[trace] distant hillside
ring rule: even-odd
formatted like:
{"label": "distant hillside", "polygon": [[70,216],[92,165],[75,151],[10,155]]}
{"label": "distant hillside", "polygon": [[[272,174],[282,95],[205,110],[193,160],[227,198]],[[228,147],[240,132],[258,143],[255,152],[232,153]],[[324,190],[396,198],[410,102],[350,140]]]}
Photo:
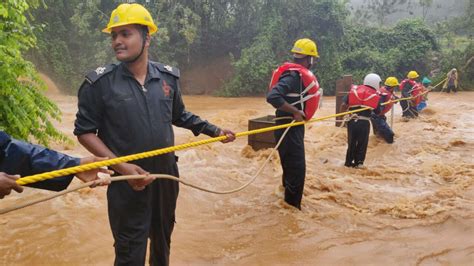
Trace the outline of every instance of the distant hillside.
{"label": "distant hillside", "polygon": [[[454,17],[464,15],[465,11],[469,5],[470,0],[452,0],[448,1],[444,0],[434,0],[432,6],[428,10],[426,21],[429,23],[433,23],[445,20]],[[391,24],[396,23],[399,19],[422,17],[422,9],[419,4],[419,0],[410,0],[407,4],[396,6],[397,12],[388,16],[387,17],[387,24]],[[353,13],[357,10],[365,7],[367,2],[366,0],[349,0],[349,7]]]}

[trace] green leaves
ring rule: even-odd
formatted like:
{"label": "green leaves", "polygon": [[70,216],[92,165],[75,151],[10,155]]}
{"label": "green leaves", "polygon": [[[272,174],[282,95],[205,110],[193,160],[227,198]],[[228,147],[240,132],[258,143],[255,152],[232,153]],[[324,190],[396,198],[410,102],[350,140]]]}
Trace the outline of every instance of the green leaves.
{"label": "green leaves", "polygon": [[22,53],[35,45],[36,39],[32,32],[32,28],[25,16],[29,6],[37,6],[37,1],[29,1],[9,0],[4,3],[0,4],[0,27],[2,31],[0,38],[0,80],[0,129],[4,130],[16,138],[27,140],[32,137],[40,143],[46,145],[52,140],[60,140],[65,141],[66,137],[56,130],[48,119],[59,119],[60,115],[60,110],[39,91],[46,87],[39,77],[37,72],[33,65],[28,61],[24,59]]}
{"label": "green leaves", "polygon": [[276,3],[270,3],[262,5],[259,18],[263,18],[257,29],[257,35],[247,48],[242,49],[241,57],[233,62],[235,69],[234,77],[224,88],[223,95],[237,96],[262,94],[266,91],[272,71],[280,64],[291,59],[290,50],[295,40],[302,38],[310,38],[316,41],[320,55],[315,71],[323,88],[330,93],[334,90],[335,81],[342,71],[339,52],[340,40],[343,36],[344,21],[348,13],[342,2],[326,0],[281,0]]}
{"label": "green leaves", "polygon": [[383,77],[392,76],[396,76],[400,79],[403,79],[408,71],[415,69],[422,75],[428,75],[430,70],[428,57],[432,51],[438,48],[434,33],[421,20],[404,20],[389,28],[363,27],[359,25],[355,27],[349,27],[346,32],[344,41],[343,66],[346,73],[353,73],[356,81],[361,81],[364,75],[370,72],[375,72]]}
{"label": "green leaves", "polygon": [[[465,15],[437,25],[436,34],[421,20],[406,20],[390,27],[371,27],[366,24],[354,24],[344,0],[226,0],[218,1],[208,0],[192,1],[188,0],[156,1],[136,0],[149,10],[158,26],[159,30],[153,39],[149,52],[151,59],[175,65],[185,72],[190,69],[201,68],[199,75],[218,79],[232,75],[223,70],[207,74],[203,66],[232,54],[233,76],[219,91],[219,95],[254,95],[264,93],[273,69],[290,58],[289,50],[296,39],[308,37],[317,41],[320,57],[314,69],[322,86],[329,95],[334,92],[336,80],[345,74],[353,74],[358,82],[366,73],[374,71],[383,76],[393,76],[404,77],[407,71],[415,68],[424,75],[437,68],[440,60],[454,64],[453,60],[472,42],[472,38],[458,39],[457,35],[473,36],[473,4],[468,5]],[[31,12],[39,26],[33,27],[25,23],[26,16],[12,16],[12,12],[26,13],[24,3],[39,5],[37,0],[23,1],[10,1],[0,6],[0,22],[7,13],[9,18],[8,23],[0,23],[0,53],[7,53],[11,59],[0,57],[0,64],[15,65],[20,54],[16,46],[31,47],[36,42],[32,32],[38,37],[38,48],[29,52],[29,57],[39,69],[51,75],[58,84],[70,93],[76,92],[87,71],[114,60],[109,35],[100,32],[107,23],[111,11],[122,1],[78,0],[59,1],[55,0],[43,0],[49,8],[40,8]],[[415,2],[427,8],[431,5],[431,1],[383,0],[363,0],[366,14],[359,14],[358,18],[385,24],[388,15]],[[442,54],[436,54],[438,61],[431,59],[433,52],[439,50]],[[4,70],[10,74],[12,70]]]}

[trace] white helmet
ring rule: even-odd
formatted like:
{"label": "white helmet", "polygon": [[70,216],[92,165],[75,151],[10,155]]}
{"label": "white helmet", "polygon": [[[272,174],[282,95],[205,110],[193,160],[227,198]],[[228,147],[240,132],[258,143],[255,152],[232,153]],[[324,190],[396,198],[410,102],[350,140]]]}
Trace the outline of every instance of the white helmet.
{"label": "white helmet", "polygon": [[363,84],[371,87],[377,90],[379,90],[380,86],[380,84],[382,81],[379,75],[378,75],[374,73],[369,73],[371,74],[366,75],[364,79]]}

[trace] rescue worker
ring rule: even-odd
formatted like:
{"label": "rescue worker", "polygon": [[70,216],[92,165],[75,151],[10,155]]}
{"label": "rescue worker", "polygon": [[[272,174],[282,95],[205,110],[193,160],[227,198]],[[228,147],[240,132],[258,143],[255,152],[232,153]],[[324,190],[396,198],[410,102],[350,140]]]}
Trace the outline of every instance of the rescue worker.
{"label": "rescue worker", "polygon": [[348,147],[346,154],[345,167],[363,168],[366,155],[370,131],[370,119],[373,113],[379,114],[381,109],[381,101],[378,92],[380,85],[381,79],[379,75],[371,73],[364,77],[363,85],[354,85],[350,90],[348,95],[344,96],[341,108],[343,112],[347,110],[351,111],[362,108],[369,107],[369,109],[353,114],[347,124]]}
{"label": "rescue worker", "polygon": [[394,91],[399,85],[398,79],[395,77],[388,77],[384,84],[386,86],[382,86],[379,91],[380,98],[380,102],[384,104],[379,114],[372,113],[371,120],[374,134],[380,136],[388,143],[393,143],[394,139],[394,133],[390,127],[387,122],[387,118],[385,114],[389,112],[392,108],[394,104],[392,101],[397,99],[398,97],[395,96]]}
{"label": "rescue worker", "polygon": [[426,102],[428,98],[427,95],[428,95],[428,91],[431,90],[430,85],[432,82],[429,78],[425,77],[422,80],[422,85],[421,89],[423,96],[421,102],[416,106],[418,114],[420,112],[427,107],[427,103]]}
{"label": "rescue worker", "polygon": [[[0,131],[0,199],[9,194],[14,190],[19,193],[23,192],[23,187],[18,185],[15,181],[22,176],[27,176],[64,168],[72,167],[101,160],[104,158],[88,157],[80,159],[63,154],[46,148],[17,140],[12,138],[4,131]],[[74,175],[68,175],[30,184],[26,186],[56,191],[65,190],[72,180]],[[112,173],[104,169],[99,168],[75,174],[83,182],[93,181],[100,178],[96,175],[100,172],[107,173]],[[109,184],[105,182],[101,184]]]}
{"label": "rescue worker", "polygon": [[[293,63],[287,62],[274,71],[267,96],[267,102],[271,104],[276,110],[276,125],[289,123],[293,120],[298,122],[310,119],[318,107],[320,96],[319,85],[315,76],[310,70],[316,58],[319,57],[315,41],[306,38],[297,40],[291,50],[293,57]],[[285,190],[284,195],[285,202],[294,207],[301,210],[301,204],[304,186],[306,169],[305,160],[304,135],[305,131],[304,125],[291,127],[278,148],[281,163],[283,171],[282,182]],[[277,143],[286,129],[279,129],[274,132]]]}
{"label": "rescue worker", "polygon": [[[212,137],[223,136],[227,137],[223,142],[234,141],[235,135],[232,131],[215,126],[186,110],[183,101],[179,84],[180,73],[177,68],[150,61],[148,57],[151,35],[157,32],[157,28],[149,12],[142,5],[125,3],[118,6],[111,14],[109,23],[103,31],[111,35],[111,45],[119,64],[107,65],[89,73],[80,88],[78,95],[78,111],[76,117],[74,133],[81,144],[93,154],[111,158],[167,147],[174,145],[173,125],[191,130],[195,135],[204,134]],[[108,187],[107,195],[109,220],[114,239],[115,257],[115,265],[145,265],[147,238],[150,238],[150,249],[149,264],[154,265],[168,265],[169,261],[171,236],[175,222],[175,211],[179,188],[178,182],[160,179],[145,178],[137,181],[133,180],[114,182]],[[131,175],[152,173],[172,175],[178,177],[177,157],[172,152],[155,157],[137,160],[132,163],[123,163],[111,166],[120,175]]]}
{"label": "rescue worker", "polygon": [[400,84],[401,96],[402,98],[415,97],[414,99],[410,100],[404,100],[400,101],[403,113],[402,117],[409,118],[414,118],[418,116],[418,113],[416,107],[421,101],[422,96],[416,98],[416,96],[421,94],[421,88],[420,84],[415,81],[419,76],[416,71],[410,71],[407,76],[407,79],[404,79]]}
{"label": "rescue worker", "polygon": [[447,91],[445,92],[450,93],[451,91],[451,90],[455,93],[457,92],[458,84],[458,75],[457,70],[458,69],[454,68],[452,70],[448,72],[446,81],[445,82],[443,86],[443,89],[447,89]]}

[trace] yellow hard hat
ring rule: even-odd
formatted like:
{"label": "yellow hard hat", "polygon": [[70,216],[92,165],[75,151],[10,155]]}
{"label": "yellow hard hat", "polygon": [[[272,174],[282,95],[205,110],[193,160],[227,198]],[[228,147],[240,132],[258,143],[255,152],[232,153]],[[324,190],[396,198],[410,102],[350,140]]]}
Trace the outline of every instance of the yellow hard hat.
{"label": "yellow hard hat", "polygon": [[300,39],[296,41],[291,51],[292,53],[306,55],[310,56],[319,57],[318,51],[317,50],[317,46],[315,42],[307,38],[303,38],[305,39]]}
{"label": "yellow hard hat", "polygon": [[141,5],[136,3],[130,4],[125,3],[120,5],[112,11],[110,19],[108,24],[106,28],[101,31],[109,34],[112,28],[125,25],[136,24],[147,26],[150,34],[154,34],[158,29],[154,23],[152,18],[149,12]]}
{"label": "yellow hard hat", "polygon": [[398,86],[399,84],[398,79],[395,77],[388,77],[385,82],[384,84],[387,86],[392,87]]}
{"label": "yellow hard hat", "polygon": [[408,78],[413,79],[418,78],[419,76],[417,72],[415,71],[410,71],[407,76]]}

